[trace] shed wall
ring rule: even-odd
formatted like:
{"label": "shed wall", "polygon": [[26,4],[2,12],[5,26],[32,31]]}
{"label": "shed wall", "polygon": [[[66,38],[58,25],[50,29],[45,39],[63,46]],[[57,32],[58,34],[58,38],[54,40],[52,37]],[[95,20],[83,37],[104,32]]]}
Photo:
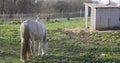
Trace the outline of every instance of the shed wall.
{"label": "shed wall", "polygon": [[[96,8],[96,15],[95,13],[96,17],[96,29],[110,28],[116,27],[120,27],[120,20],[119,22],[120,16],[120,8]],[[93,21],[92,19],[91,21]],[[92,14],[91,13],[91,15],[92,15]]]}

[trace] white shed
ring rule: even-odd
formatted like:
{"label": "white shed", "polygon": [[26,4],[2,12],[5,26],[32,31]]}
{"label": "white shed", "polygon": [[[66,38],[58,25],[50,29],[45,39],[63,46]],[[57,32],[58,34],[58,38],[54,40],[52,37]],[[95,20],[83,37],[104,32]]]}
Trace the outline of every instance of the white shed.
{"label": "white shed", "polygon": [[[91,31],[103,29],[109,28],[120,27],[120,6],[114,5],[107,5],[97,4],[85,3],[85,26],[86,28],[90,27],[90,29]],[[91,11],[90,12],[91,13],[90,16],[91,20],[90,18],[90,25],[89,27],[88,24],[88,13],[90,13],[88,11],[89,7]]]}

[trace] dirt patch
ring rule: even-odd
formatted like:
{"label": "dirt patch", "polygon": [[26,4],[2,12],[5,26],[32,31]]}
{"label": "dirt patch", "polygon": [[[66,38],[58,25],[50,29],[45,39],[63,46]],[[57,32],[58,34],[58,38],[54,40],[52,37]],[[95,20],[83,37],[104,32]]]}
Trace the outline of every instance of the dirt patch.
{"label": "dirt patch", "polygon": [[[57,32],[60,32],[69,36],[71,40],[72,39],[75,40],[79,42],[85,42],[94,44],[98,45],[102,45],[100,46],[105,45],[107,44],[108,46],[115,45],[117,44],[109,43],[108,45],[108,42],[97,41],[93,39],[90,39],[89,36],[91,32],[87,29],[84,29],[77,28],[73,29],[65,29]],[[113,32],[115,30],[110,30],[112,31],[94,31],[97,32],[99,34],[100,33],[109,32]]]}
{"label": "dirt patch", "polygon": [[82,31],[87,32],[89,32],[89,29],[83,28],[75,28],[71,29],[67,29],[61,30],[67,32],[71,32],[78,33]]}
{"label": "dirt patch", "polygon": [[89,35],[88,30],[76,28],[74,29],[65,29],[61,31],[63,33],[69,36],[71,38],[69,39],[73,39],[81,42],[88,42],[89,41],[88,36]]}
{"label": "dirt patch", "polygon": [[89,33],[87,32],[95,32],[99,33],[112,32],[119,31],[120,33],[120,30],[98,30],[92,31],[88,28],[75,28],[71,29],[65,29],[61,31],[70,32],[78,33],[82,31]]}

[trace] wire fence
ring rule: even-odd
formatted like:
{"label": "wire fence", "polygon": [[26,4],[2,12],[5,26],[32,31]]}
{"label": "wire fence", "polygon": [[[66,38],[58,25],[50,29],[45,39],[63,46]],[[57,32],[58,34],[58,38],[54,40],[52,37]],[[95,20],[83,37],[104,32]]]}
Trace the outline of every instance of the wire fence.
{"label": "wire fence", "polygon": [[20,21],[20,17],[23,19],[21,20],[31,19],[35,19],[38,14],[40,18],[43,19],[49,19],[62,18],[70,18],[79,17],[83,17],[84,16],[84,12],[83,11],[79,11],[77,12],[63,13],[48,13],[50,14],[46,13],[39,13],[25,14],[3,14],[1,15],[0,13],[0,21]]}

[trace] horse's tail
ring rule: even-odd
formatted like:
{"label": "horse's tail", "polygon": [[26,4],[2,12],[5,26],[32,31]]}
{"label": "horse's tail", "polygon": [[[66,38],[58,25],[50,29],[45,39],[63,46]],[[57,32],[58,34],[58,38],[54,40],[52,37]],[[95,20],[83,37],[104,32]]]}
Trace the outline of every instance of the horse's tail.
{"label": "horse's tail", "polygon": [[24,32],[22,34],[23,39],[21,43],[21,60],[25,60],[25,61],[30,59],[30,42],[29,37],[30,39],[29,29],[27,25],[24,25],[24,30],[23,28]]}

